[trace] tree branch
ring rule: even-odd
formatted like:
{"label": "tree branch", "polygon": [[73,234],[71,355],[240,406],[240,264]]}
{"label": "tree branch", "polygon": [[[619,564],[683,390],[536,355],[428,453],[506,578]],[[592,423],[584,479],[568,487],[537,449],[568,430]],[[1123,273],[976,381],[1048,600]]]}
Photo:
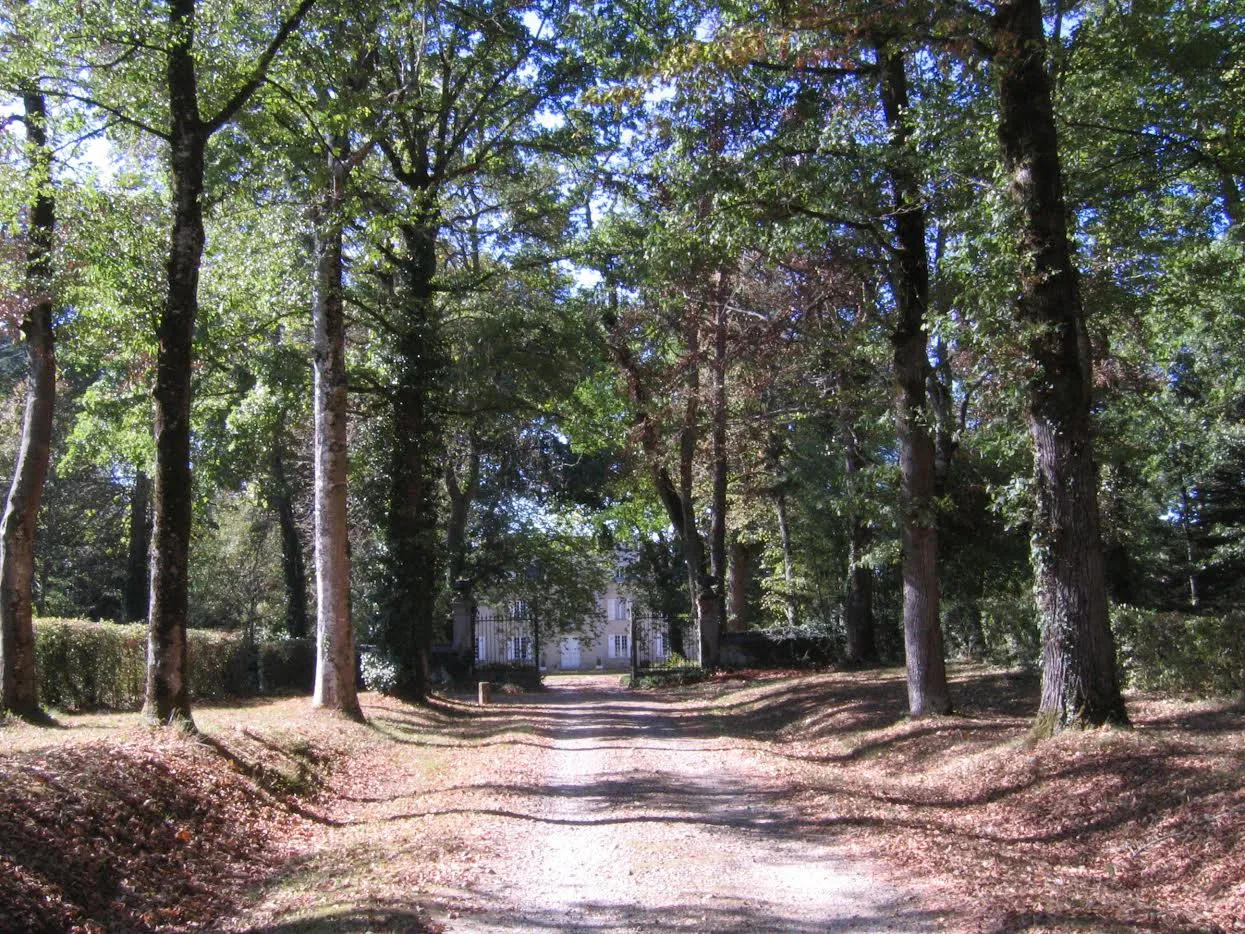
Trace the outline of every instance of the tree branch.
{"label": "tree branch", "polygon": [[216,115],[205,122],[205,133],[209,136],[228,123],[247,102],[264,81],[268,70],[280,49],[298,27],[316,0],[302,0],[292,15],[284,21],[280,28],[258,60],[249,78],[235,93]]}

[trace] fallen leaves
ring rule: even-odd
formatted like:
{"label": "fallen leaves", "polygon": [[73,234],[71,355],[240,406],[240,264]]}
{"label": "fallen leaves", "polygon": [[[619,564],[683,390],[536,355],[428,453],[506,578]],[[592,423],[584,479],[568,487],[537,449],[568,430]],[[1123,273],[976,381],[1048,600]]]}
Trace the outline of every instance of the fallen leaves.
{"label": "fallen leaves", "polygon": [[[969,670],[958,678],[966,716],[911,721],[899,718],[901,681],[884,677],[862,685],[858,675],[829,674],[806,680],[799,695],[756,686],[738,692],[757,723],[770,732],[776,719],[792,724],[763,746],[758,759],[765,763],[777,751],[810,827],[845,836],[860,854],[891,865],[900,878],[923,880],[959,919],[954,929],[993,931],[1139,930],[1245,932],[1245,711],[1238,705],[1133,698],[1129,706],[1137,729],[1064,735],[1033,746],[1026,740],[1035,687],[1012,675]],[[750,736],[747,717],[734,732]]]}
{"label": "fallen leaves", "polygon": [[270,862],[284,855],[278,842],[296,834],[304,820],[254,780],[238,773],[221,751],[194,739],[151,734],[16,753],[0,758],[0,783],[6,791],[0,802],[0,902],[5,908],[0,930],[65,932],[194,930],[208,928],[235,907],[246,888],[268,873]]}

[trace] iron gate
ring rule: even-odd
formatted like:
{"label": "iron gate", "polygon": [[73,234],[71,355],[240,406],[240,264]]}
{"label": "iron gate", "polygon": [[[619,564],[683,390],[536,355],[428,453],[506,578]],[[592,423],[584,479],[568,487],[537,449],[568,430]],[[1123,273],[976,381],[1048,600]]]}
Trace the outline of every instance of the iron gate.
{"label": "iron gate", "polygon": [[633,684],[638,677],[656,673],[691,671],[700,668],[700,639],[695,624],[684,617],[668,618],[664,616],[633,613],[631,619],[631,664]]}

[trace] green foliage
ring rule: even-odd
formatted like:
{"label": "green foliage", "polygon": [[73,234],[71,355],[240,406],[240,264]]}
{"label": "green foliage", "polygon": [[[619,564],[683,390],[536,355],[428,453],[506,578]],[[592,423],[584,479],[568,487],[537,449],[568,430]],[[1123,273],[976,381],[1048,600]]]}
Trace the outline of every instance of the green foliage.
{"label": "green foliage", "polygon": [[1114,611],[1113,624],[1120,664],[1132,686],[1147,690],[1208,696],[1245,692],[1245,611],[1235,609],[1221,615],[1201,615],[1177,612],[1157,612],[1129,606],[1118,606]]}
{"label": "green foliage", "polygon": [[190,564],[191,622],[194,627],[232,630],[247,629],[261,637],[275,635],[283,630],[285,607],[285,595],[281,570],[281,542],[272,512],[246,494],[218,494],[195,525]]}
{"label": "green foliage", "polygon": [[614,555],[601,552],[590,537],[566,528],[541,527],[534,524],[514,530],[500,541],[492,574],[480,582],[479,597],[481,601],[497,607],[510,607],[522,603],[539,628],[543,642],[562,634],[577,632],[604,622],[597,596],[605,590],[614,562]]}
{"label": "green foliage", "polygon": [[40,701],[49,707],[64,709],[136,709],[142,705],[145,680],[147,630],[145,626],[112,624],[60,619],[41,619],[35,623],[37,668]]}
{"label": "green foliage", "polygon": [[401,670],[399,665],[386,653],[374,649],[360,652],[360,668],[363,686],[367,689],[389,695],[395,694],[401,686]]}
{"label": "green foliage", "polygon": [[[142,706],[145,685],[147,626],[67,619],[41,619],[36,621],[36,657],[40,701],[50,707],[71,710],[135,710]],[[252,643],[241,635],[194,629],[188,631],[192,695],[199,700],[252,695],[262,687],[264,692],[309,691],[315,649],[310,639]]]}

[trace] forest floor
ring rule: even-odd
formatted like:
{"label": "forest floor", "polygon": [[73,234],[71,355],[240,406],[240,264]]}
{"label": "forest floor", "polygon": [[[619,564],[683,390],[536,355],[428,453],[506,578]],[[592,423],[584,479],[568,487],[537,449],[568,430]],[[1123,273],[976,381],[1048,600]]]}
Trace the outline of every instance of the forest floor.
{"label": "forest floor", "polygon": [[365,694],[366,725],[314,712],[301,697],[197,709],[198,737],[144,729],[135,715],[57,715],[58,728],[0,724],[0,930],[451,931],[1245,931],[1245,709],[1238,703],[1130,697],[1135,729],[1065,736],[1033,745],[1026,737],[1036,686],[1028,675],[966,667],[955,672],[956,717],[906,721],[902,673],[741,673],[683,689],[626,692],[612,678],[550,679],[547,692],[502,697],[487,709],[450,696],[420,708]]}

